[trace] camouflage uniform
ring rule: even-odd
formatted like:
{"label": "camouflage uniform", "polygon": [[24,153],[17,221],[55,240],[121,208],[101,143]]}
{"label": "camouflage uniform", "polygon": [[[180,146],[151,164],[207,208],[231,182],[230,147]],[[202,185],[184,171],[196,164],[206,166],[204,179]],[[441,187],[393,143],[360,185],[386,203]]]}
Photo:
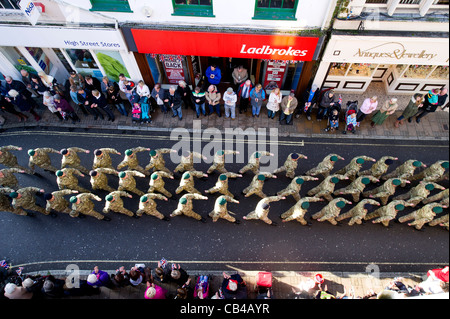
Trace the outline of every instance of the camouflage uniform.
{"label": "camouflage uniform", "polygon": [[260,158],[263,156],[272,156],[274,155],[269,152],[264,151],[262,152],[255,152],[250,156],[248,164],[242,168],[239,172],[240,174],[244,174],[246,172],[250,170],[255,174],[258,174],[260,170]]}
{"label": "camouflage uniform", "polygon": [[394,195],[397,187],[404,183],[411,183],[408,181],[403,179],[397,178],[393,178],[386,180],[383,185],[372,190],[364,192],[362,195],[365,197],[376,198],[380,198],[382,205],[386,205],[390,196]]}
{"label": "camouflage uniform", "polygon": [[359,176],[365,176],[369,175],[374,177],[378,179],[388,171],[389,167],[393,162],[394,160],[398,160],[398,158],[389,156],[384,156],[374,164],[372,166],[369,170],[366,170],[358,173]]}
{"label": "camouflage uniform", "polygon": [[25,211],[19,208],[18,209],[13,207],[10,202],[9,197],[9,196],[14,190],[10,188],[4,187],[6,188],[0,188],[0,211],[10,212],[15,214],[18,215],[22,215],[24,216],[29,215]]}
{"label": "camouflage uniform", "polygon": [[434,226],[439,225],[446,228],[448,231],[449,229],[449,214],[447,214],[442,217],[435,219],[429,223],[430,226]]}
{"label": "camouflage uniform", "polygon": [[301,159],[307,159],[307,156],[306,156],[302,154],[295,153],[291,153],[287,158],[283,166],[274,171],[274,174],[277,174],[286,171],[286,177],[293,179],[295,176],[295,172],[298,166],[298,160]]}
{"label": "camouflage uniform", "polygon": [[335,196],[351,194],[354,202],[359,202],[361,193],[363,192],[366,186],[367,185],[371,182],[375,183],[380,181],[376,178],[368,175],[369,176],[363,176],[359,177],[355,180],[348,186],[344,188],[336,190],[334,193]]}
{"label": "camouflage uniform", "polygon": [[11,145],[7,146],[4,146],[0,147],[0,164],[4,165],[4,166],[12,168],[18,168],[23,170],[31,174],[31,171],[27,168],[18,165],[18,162],[16,156],[11,153],[10,151],[15,151],[22,150],[22,147],[15,146]]}
{"label": "camouflage uniform", "polygon": [[365,216],[365,220],[376,219],[371,222],[376,223],[382,223],[385,227],[389,227],[389,222],[394,219],[395,219],[399,211],[401,211],[407,206],[409,206],[408,203],[402,200],[394,200],[388,204]]}
{"label": "camouflage uniform", "polygon": [[178,172],[182,173],[188,171],[194,171],[194,157],[200,159],[204,159],[204,160],[208,159],[199,153],[195,152],[187,152],[187,154],[184,154],[181,158],[180,164],[175,168],[174,172]]}
{"label": "camouflage uniform", "polygon": [[193,211],[193,205],[192,201],[193,199],[200,200],[206,200],[209,198],[208,197],[200,195],[201,194],[186,194],[181,197],[179,201],[177,209],[171,214],[170,213],[170,217],[174,217],[182,215],[193,218],[200,221],[204,222],[206,221],[202,216],[198,214]]}
{"label": "camouflage uniform", "polygon": [[136,216],[141,217],[144,213],[148,215],[157,217],[158,219],[165,220],[170,220],[162,214],[156,209],[157,205],[155,201],[154,202],[155,199],[168,201],[168,199],[164,196],[159,194],[149,193],[144,195],[140,198],[139,207],[138,211],[136,212]]}
{"label": "camouflage uniform", "polygon": [[368,209],[364,206],[369,205],[373,205],[378,206],[382,205],[378,202],[374,200],[370,199],[364,199],[361,201],[354,207],[349,211],[337,217],[335,220],[339,222],[345,219],[351,218],[351,219],[348,224],[349,226],[353,226],[355,223],[359,225],[361,225],[368,212]]}
{"label": "camouflage uniform", "polygon": [[324,181],[316,187],[310,190],[307,194],[311,197],[324,197],[326,200],[331,201],[333,200],[332,194],[333,194],[336,184],[341,180],[349,179],[347,176],[343,175],[334,174],[329,176],[324,179]]}
{"label": "camouflage uniform", "polygon": [[74,176],[74,174],[83,177],[85,176],[78,170],[74,168],[65,168],[56,172],[57,180],[57,184],[60,190],[69,189],[76,190],[80,192],[81,193],[89,193],[90,191],[78,185],[78,181],[77,177]]}
{"label": "camouflage uniform", "polygon": [[245,197],[248,197],[254,194],[262,198],[268,197],[262,191],[264,184],[264,182],[266,178],[277,178],[277,176],[270,173],[259,173],[253,177],[251,184],[245,189],[244,189],[242,193],[245,194]]}
{"label": "camouflage uniform", "polygon": [[[382,177],[383,180],[385,180],[393,178],[399,178],[405,180],[409,180],[414,175],[414,171],[418,168],[424,166],[422,167],[426,167],[426,165],[419,161],[415,160],[408,160],[398,167],[397,166],[396,170]],[[402,187],[404,187],[406,183],[402,182]]]}
{"label": "camouflage uniform", "polygon": [[[18,190],[10,194],[10,197],[13,198],[12,202],[12,206],[16,209],[22,210],[26,209],[30,210],[37,211],[45,215],[50,215],[43,207],[37,205],[36,202],[35,194],[39,192],[43,193],[43,191],[36,187],[26,187]],[[25,214],[20,214],[23,215]]]}
{"label": "camouflage uniform", "polygon": [[365,161],[369,161],[376,162],[374,158],[366,156],[357,156],[352,159],[351,162],[342,169],[337,171],[335,174],[345,175],[346,176],[350,178],[353,182],[361,169]]}
{"label": "camouflage uniform", "polygon": [[145,168],[145,170],[150,171],[148,170],[153,169],[153,172],[159,171],[163,171],[167,173],[171,174],[170,170],[169,170],[165,167],[166,163],[164,159],[163,154],[172,153],[170,152],[175,152],[177,151],[171,149],[165,148],[161,149],[153,150],[150,151],[150,155],[151,157],[150,162]]}
{"label": "camouflage uniform", "polygon": [[35,166],[41,167],[42,169],[53,172],[56,172],[58,169],[51,164],[51,161],[49,156],[48,153],[53,153],[60,154],[60,152],[52,148],[39,148],[35,149],[31,149],[28,151],[29,159],[29,163],[28,165],[34,174],[35,170]]}
{"label": "camouflage uniform", "polygon": [[438,203],[432,203],[426,205],[420,209],[415,211],[414,212],[403,217],[399,218],[399,223],[403,223],[407,221],[415,220],[407,225],[409,226],[414,226],[418,230],[422,229],[424,224],[432,222],[435,216],[443,211],[443,208],[447,208],[449,206],[443,206]]}
{"label": "camouflage uniform", "polygon": [[213,222],[217,222],[220,218],[224,219],[232,223],[236,223],[237,221],[234,217],[230,216],[235,214],[227,210],[227,202],[230,202],[239,204],[239,201],[236,200],[229,196],[225,196],[223,195],[219,197],[218,197],[215,203],[214,209],[209,215],[213,220]]}
{"label": "camouflage uniform", "polygon": [[285,197],[277,196],[274,196],[270,197],[266,197],[259,201],[254,211],[253,211],[243,218],[246,220],[253,220],[258,219],[264,221],[266,224],[271,225],[277,225],[273,221],[268,218],[270,207],[269,203],[274,202],[276,202],[285,199]]}
{"label": "camouflage uniform", "polygon": [[[105,216],[95,211],[95,206],[92,200],[101,201],[101,198],[91,193],[83,193],[76,196],[70,197],[70,201],[72,204],[72,211],[70,214],[71,217],[78,217],[80,213],[84,215],[93,217],[99,219],[97,220],[102,220],[106,219]],[[79,199],[80,203],[76,203]]]}
{"label": "camouflage uniform", "polygon": [[[77,154],[78,152],[91,153],[89,152],[91,151],[76,147],[72,147],[70,148],[64,149],[59,152],[63,155],[62,157],[61,168],[71,167],[76,169],[85,174],[89,174],[89,170],[81,165],[81,161]],[[67,151],[66,155],[64,153]]]}
{"label": "camouflage uniform", "polygon": [[227,171],[225,168],[225,155],[231,155],[240,154],[239,152],[235,151],[226,150],[222,150],[217,152],[214,156],[213,163],[213,165],[208,169],[207,174],[211,174],[212,173],[216,170],[220,173],[227,173]]}
{"label": "camouflage uniform", "polygon": [[410,207],[414,207],[429,196],[432,190],[436,189],[445,190],[445,188],[438,184],[430,182],[420,182],[420,184],[415,187],[405,194],[401,195],[395,197],[394,200],[405,200],[412,206]]}
{"label": "camouflage uniform", "polygon": [[46,200],[46,206],[45,210],[50,214],[53,210],[59,212],[70,214],[71,212],[71,208],[70,210],[69,205],[70,203],[63,197],[66,195],[75,194],[73,193],[78,193],[78,191],[70,190],[63,190],[61,191],[56,191],[49,194],[50,198]]}
{"label": "camouflage uniform", "polygon": [[217,182],[214,187],[210,189],[205,191],[205,193],[212,194],[218,192],[229,197],[234,198],[234,196],[229,190],[228,180],[229,178],[233,178],[242,177],[242,175],[241,174],[229,173],[224,173],[219,176],[219,177]]}
{"label": "camouflage uniform", "polygon": [[104,190],[110,192],[116,191],[114,189],[108,185],[108,179],[106,174],[109,174],[118,176],[119,173],[114,169],[106,168],[98,168],[93,170],[88,174],[92,177],[90,177],[90,182],[93,190]]}
{"label": "camouflage uniform", "polygon": [[144,192],[143,192],[136,188],[136,181],[134,177],[140,177],[145,178],[145,175],[139,172],[130,170],[125,170],[127,171],[121,172],[119,174],[119,182],[118,191],[127,191],[132,192],[140,196],[144,195]]}
{"label": "camouflage uniform", "polygon": [[329,202],[330,203],[326,206],[319,212],[313,215],[312,218],[319,221],[320,222],[328,220],[331,224],[336,226],[337,224],[336,218],[338,217],[343,207],[345,207],[345,204],[351,204],[353,203],[341,197],[339,197],[335,199]]}
{"label": "camouflage uniform", "polygon": [[410,178],[410,181],[422,180],[426,182],[436,182],[442,180],[443,177],[447,167],[448,169],[449,162],[447,161],[437,161],[437,162],[433,164],[428,168]]}
{"label": "camouflage uniform", "polygon": [[329,155],[325,157],[321,163],[320,163],[314,168],[306,172],[306,175],[313,176],[315,176],[321,174],[325,177],[324,178],[328,177],[331,171],[332,171],[337,160],[344,160],[344,158],[336,154],[329,154]]}
{"label": "camouflage uniform", "polygon": [[94,151],[94,156],[93,165],[92,169],[95,170],[98,168],[102,168],[115,169],[112,164],[112,161],[110,155],[111,154],[121,155],[122,154],[115,149],[111,148],[102,148]]}
{"label": "camouflage uniform", "polygon": [[318,180],[318,178],[307,176],[298,176],[293,179],[293,180],[288,187],[278,192],[277,195],[287,197],[292,195],[297,202],[301,199],[300,193],[302,186],[305,181],[311,181]]}
{"label": "camouflage uniform", "polygon": [[138,147],[137,148],[129,149],[125,151],[125,155],[124,159],[117,167],[118,170],[128,166],[129,171],[130,170],[135,170],[147,176],[150,175],[144,168],[139,165],[139,163],[136,152],[137,153],[145,151],[150,151],[150,148]]}
{"label": "camouflage uniform", "polygon": [[105,197],[106,202],[103,211],[104,214],[109,213],[109,211],[113,211],[119,213],[132,217],[134,216],[134,213],[124,207],[124,204],[122,198],[121,200],[121,196],[125,196],[131,198],[133,196],[126,192],[122,191],[113,191]]}
{"label": "camouflage uniform", "polygon": [[7,168],[5,169],[1,169],[0,172],[0,186],[12,188],[16,189],[19,187],[19,183],[14,173],[25,173],[25,171],[21,169],[15,168]]}
{"label": "camouflage uniform", "polygon": [[185,172],[182,176],[179,187],[177,188],[175,192],[176,194],[180,194],[181,192],[185,191],[188,193],[192,193],[201,194],[194,186],[194,177],[200,178],[209,176],[199,171],[188,171],[190,172]]}
{"label": "camouflage uniform", "polygon": [[293,207],[286,212],[281,215],[280,218],[283,219],[283,222],[288,222],[293,220],[297,220],[299,222],[304,226],[309,224],[305,219],[304,217],[309,207],[309,203],[312,202],[324,201],[324,199],[315,197],[305,197],[301,199],[293,206]]}
{"label": "camouflage uniform", "polygon": [[449,206],[449,190],[448,188],[443,191],[433,196],[427,198],[422,201],[423,204],[427,204],[432,202],[439,201],[441,205]]}
{"label": "camouflage uniform", "polygon": [[172,198],[172,194],[165,189],[165,183],[163,179],[163,178],[167,178],[174,179],[174,178],[171,174],[161,171],[157,171],[152,174],[150,178],[148,193],[151,193],[158,192],[162,194],[168,198]]}

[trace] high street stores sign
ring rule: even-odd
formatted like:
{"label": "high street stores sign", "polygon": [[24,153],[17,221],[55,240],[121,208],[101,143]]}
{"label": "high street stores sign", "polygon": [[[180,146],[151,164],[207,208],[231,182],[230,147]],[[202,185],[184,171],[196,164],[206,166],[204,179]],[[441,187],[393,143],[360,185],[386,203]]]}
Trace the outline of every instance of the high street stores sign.
{"label": "high street stores sign", "polygon": [[[173,31],[130,29],[133,38],[130,47],[132,51],[134,45],[137,52],[142,53],[177,55],[205,56],[283,60],[300,61],[310,61],[314,59],[314,55],[319,41],[318,37],[304,37],[281,35],[265,35],[243,34]],[[125,32],[125,36],[130,45],[129,33]]]}

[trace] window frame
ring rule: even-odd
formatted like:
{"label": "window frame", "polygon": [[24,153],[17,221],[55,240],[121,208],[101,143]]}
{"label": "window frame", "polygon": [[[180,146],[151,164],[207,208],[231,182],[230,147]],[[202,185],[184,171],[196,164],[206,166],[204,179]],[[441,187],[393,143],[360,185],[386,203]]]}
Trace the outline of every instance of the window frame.
{"label": "window frame", "polygon": [[133,13],[129,4],[128,0],[90,0],[92,7],[89,11],[97,11],[102,12],[100,11],[109,12],[114,12]]}
{"label": "window frame", "polygon": [[174,13],[173,11],[172,16],[201,17],[209,17],[213,18],[215,17],[213,9],[213,0],[211,0],[211,4],[210,6],[206,5],[195,5],[181,4],[177,4],[176,5],[175,0],[172,0],[173,7]]}
{"label": "window frame", "polygon": [[[262,8],[258,7],[258,0],[255,0],[255,6],[254,17],[251,19],[258,20],[280,20],[297,21],[296,15],[298,6],[299,0],[295,0],[294,8],[290,9],[291,8]],[[282,6],[285,0],[282,0]]]}

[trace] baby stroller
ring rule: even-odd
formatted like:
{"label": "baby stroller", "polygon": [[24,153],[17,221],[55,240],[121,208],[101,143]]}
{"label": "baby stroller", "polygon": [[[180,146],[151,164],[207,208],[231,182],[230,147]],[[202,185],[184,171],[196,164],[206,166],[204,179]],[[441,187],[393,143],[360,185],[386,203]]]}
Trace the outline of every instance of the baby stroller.
{"label": "baby stroller", "polygon": [[135,123],[140,123],[141,121],[141,115],[142,113],[141,106],[139,103],[135,102],[132,107],[132,122]]}
{"label": "baby stroller", "polygon": [[202,292],[202,298],[199,297],[201,299],[207,299],[209,295],[210,278],[207,276],[198,276],[197,281],[195,287],[194,293],[194,297],[198,297],[200,291]]}
{"label": "baby stroller", "polygon": [[257,299],[273,299],[272,284],[272,273],[268,272],[260,272],[257,274],[256,283],[256,287]]}
{"label": "baby stroller", "polygon": [[334,110],[337,110],[338,117],[337,118],[339,122],[339,118],[341,110],[341,104],[340,102],[336,102],[329,108],[328,115],[328,124],[326,129],[324,130],[327,132],[331,130],[331,128],[337,129],[337,127],[333,127],[331,123],[331,120]]}
{"label": "baby stroller", "polygon": [[148,97],[142,97],[139,102],[141,107],[141,113],[142,111],[141,118],[141,122],[144,123],[152,123],[151,117],[149,114],[149,101]]}
{"label": "baby stroller", "polygon": [[348,118],[350,115],[355,114],[355,116],[358,112],[358,101],[348,101],[347,104],[347,109],[345,115],[345,128],[343,132],[343,134],[347,134],[348,131],[351,131],[354,135],[356,131],[356,117],[353,121],[353,123],[349,123]]}

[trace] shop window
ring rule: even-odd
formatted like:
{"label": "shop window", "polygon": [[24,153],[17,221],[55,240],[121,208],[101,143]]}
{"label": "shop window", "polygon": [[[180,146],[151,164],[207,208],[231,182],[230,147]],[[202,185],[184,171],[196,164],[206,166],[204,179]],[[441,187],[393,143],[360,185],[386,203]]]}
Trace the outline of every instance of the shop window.
{"label": "shop window", "polygon": [[212,0],[172,0],[173,4],[174,12],[172,15],[177,16],[190,16],[211,17],[215,17],[213,13],[213,5]]}
{"label": "shop window", "polygon": [[255,7],[255,13],[253,19],[270,20],[297,20],[295,17],[297,9],[298,0],[256,0]]}
{"label": "shop window", "polygon": [[427,78],[428,76],[434,68],[434,66],[424,65],[410,65],[403,74],[402,78],[406,78],[423,79]]}
{"label": "shop window", "polygon": [[89,50],[81,49],[64,49],[78,73],[82,74],[83,76],[90,75],[97,78],[102,79],[103,75],[101,71],[95,61]]}
{"label": "shop window", "polygon": [[0,49],[0,51],[13,66],[19,71],[23,69],[24,69],[30,73],[37,74],[37,72],[25,58],[16,47],[4,47]]}
{"label": "shop window", "polygon": [[345,76],[350,65],[349,63],[332,63],[331,66],[329,73],[329,76]]}
{"label": "shop window", "polygon": [[131,78],[124,64],[124,62],[119,52],[117,51],[101,51],[97,50],[99,51],[95,51],[96,56],[98,61],[101,65],[108,78],[114,81],[119,82],[119,75],[124,74],[126,78]]}
{"label": "shop window", "polygon": [[372,77],[372,76],[375,71],[377,67],[377,64],[353,63],[355,64],[352,64],[347,75],[349,76],[362,77]]}
{"label": "shop window", "polygon": [[431,79],[448,80],[449,80],[449,66],[438,66],[432,73],[429,78]]}
{"label": "shop window", "polygon": [[15,0],[0,0],[0,9],[20,9],[20,8],[18,4],[19,1]]}
{"label": "shop window", "polygon": [[117,12],[129,12],[129,13],[133,12],[130,7],[128,1],[129,0],[91,0],[92,7],[89,11],[96,11]]}

